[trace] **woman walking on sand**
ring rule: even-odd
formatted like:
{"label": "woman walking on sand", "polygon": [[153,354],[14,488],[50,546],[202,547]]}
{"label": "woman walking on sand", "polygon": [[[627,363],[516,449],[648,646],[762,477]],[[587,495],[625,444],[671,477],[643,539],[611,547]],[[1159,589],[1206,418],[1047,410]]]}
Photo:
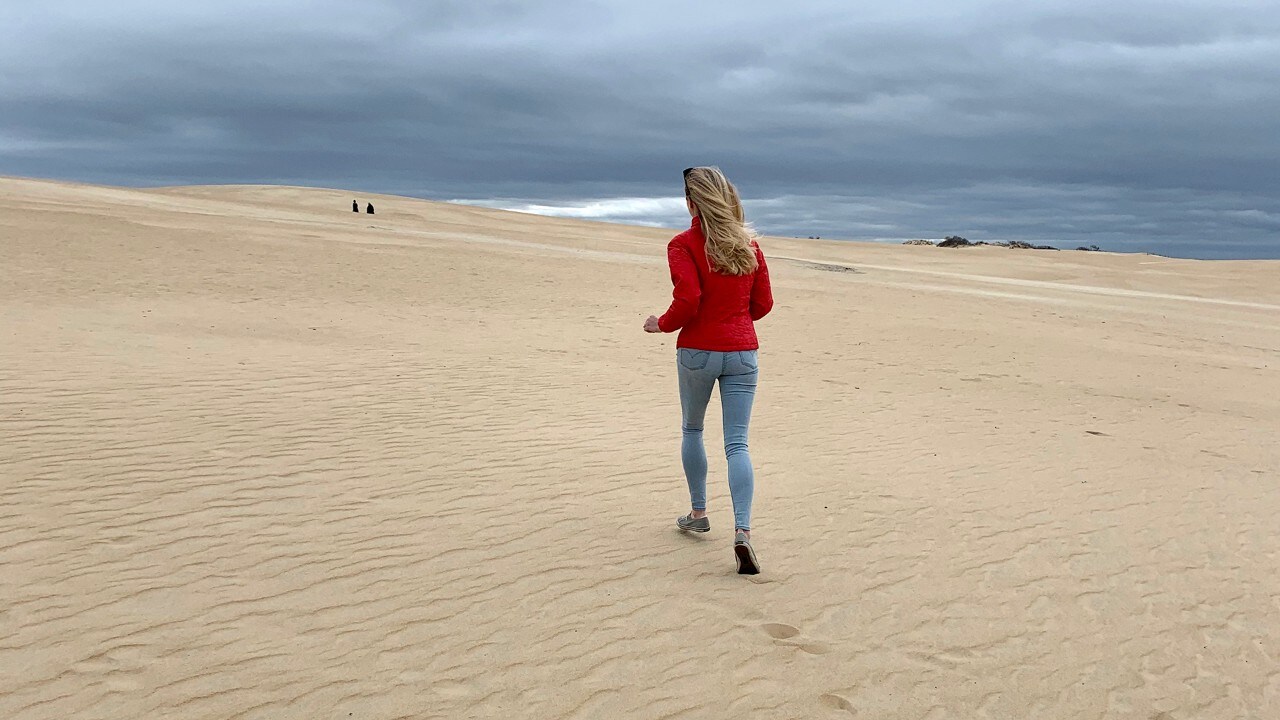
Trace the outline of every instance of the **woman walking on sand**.
{"label": "woman walking on sand", "polygon": [[767,267],[752,230],[746,224],[737,190],[717,167],[697,167],[684,170],[685,197],[693,224],[668,243],[668,259],[673,285],[673,300],[665,315],[648,317],[643,328],[651,333],[680,331],[677,340],[677,369],[683,417],[681,455],[691,500],[691,512],[675,521],[680,531],[707,532],[711,529],[706,510],[707,459],[703,439],[704,416],[714,386],[719,381],[728,476],[735,521],[734,551],[739,574],[757,574],[761,569],[749,537],[754,475],[748,449],[748,428],[758,377],[758,342],[753,323],[768,314],[773,304]]}

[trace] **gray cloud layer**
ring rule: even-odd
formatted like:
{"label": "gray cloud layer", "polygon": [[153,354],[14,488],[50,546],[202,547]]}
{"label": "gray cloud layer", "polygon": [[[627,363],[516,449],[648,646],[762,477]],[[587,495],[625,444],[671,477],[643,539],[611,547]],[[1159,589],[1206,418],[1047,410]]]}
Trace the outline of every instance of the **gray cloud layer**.
{"label": "gray cloud layer", "polygon": [[[978,2],[808,3],[444,2],[327,2],[181,4],[49,2],[9,11],[0,46],[0,172],[133,184],[212,182],[289,182],[505,203],[559,205],[579,214],[591,199],[676,197],[680,167],[717,163],[739,184],[756,225],[769,233],[858,238],[936,237],[957,232],[973,239],[1022,239],[1206,257],[1280,257],[1280,8],[1264,2]],[[597,216],[675,225],[683,222],[678,206],[656,201]]]}

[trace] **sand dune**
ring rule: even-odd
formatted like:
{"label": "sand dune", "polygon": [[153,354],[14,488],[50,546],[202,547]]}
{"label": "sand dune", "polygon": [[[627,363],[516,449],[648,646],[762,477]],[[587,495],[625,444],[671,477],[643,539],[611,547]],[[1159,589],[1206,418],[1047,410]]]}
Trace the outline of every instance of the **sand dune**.
{"label": "sand dune", "polygon": [[279,187],[121,189],[5,178],[0,198],[0,718],[44,718],[1280,718],[1280,263],[1177,261],[1145,255],[908,247],[767,238],[778,306],[762,325],[762,383],[751,442],[757,467],[756,544],[766,572],[752,580],[734,574],[723,458],[712,453],[712,534],[686,538],[672,529],[687,500],[679,464],[672,338],[643,335],[640,323],[670,297],[663,248],[671,233],[371,195],[377,216],[350,213],[351,192]]}

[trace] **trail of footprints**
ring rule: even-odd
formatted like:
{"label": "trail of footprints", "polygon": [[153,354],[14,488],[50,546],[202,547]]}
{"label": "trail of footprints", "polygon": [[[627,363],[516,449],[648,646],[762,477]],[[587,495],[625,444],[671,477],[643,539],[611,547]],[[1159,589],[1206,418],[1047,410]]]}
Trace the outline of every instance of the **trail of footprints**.
{"label": "trail of footprints", "polygon": [[[805,637],[800,628],[790,624],[777,622],[765,622],[758,627],[779,645],[795,648],[809,655],[820,656],[830,653],[832,649],[829,644]],[[857,714],[857,710],[851,701],[844,696],[834,693],[827,693],[819,696],[818,701],[822,707],[851,714]]]}

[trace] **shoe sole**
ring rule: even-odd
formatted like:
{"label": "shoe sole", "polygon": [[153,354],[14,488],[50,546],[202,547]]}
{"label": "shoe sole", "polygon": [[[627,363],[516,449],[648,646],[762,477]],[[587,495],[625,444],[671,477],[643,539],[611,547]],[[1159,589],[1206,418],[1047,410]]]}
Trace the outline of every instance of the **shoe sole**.
{"label": "shoe sole", "polygon": [[678,529],[684,531],[701,533],[705,533],[710,531],[710,527],[700,527],[677,525]]}
{"label": "shoe sole", "polygon": [[760,572],[759,566],[752,548],[746,544],[735,544],[734,549],[735,555],[737,562],[737,570],[738,574],[756,575]]}

